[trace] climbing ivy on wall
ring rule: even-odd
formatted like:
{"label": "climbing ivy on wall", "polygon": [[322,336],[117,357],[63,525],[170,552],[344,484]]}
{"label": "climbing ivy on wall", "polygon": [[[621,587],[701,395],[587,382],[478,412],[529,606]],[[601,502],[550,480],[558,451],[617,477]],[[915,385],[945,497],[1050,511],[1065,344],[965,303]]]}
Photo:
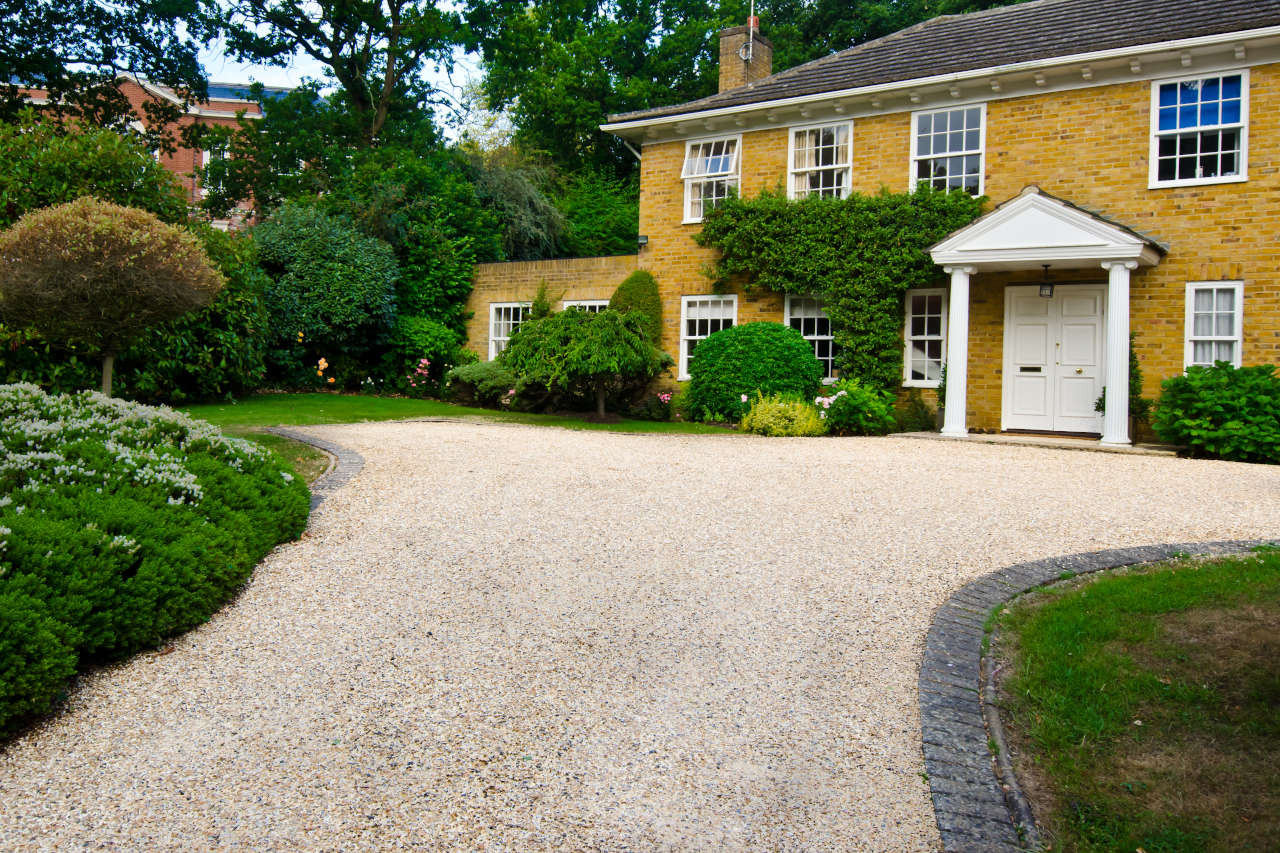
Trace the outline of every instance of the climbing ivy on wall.
{"label": "climbing ivy on wall", "polygon": [[696,242],[719,250],[720,256],[710,272],[718,289],[733,281],[749,291],[755,289],[818,296],[824,300],[836,343],[843,349],[839,361],[842,373],[890,389],[901,383],[903,346],[903,294],[907,289],[943,285],[943,274],[926,253],[929,247],[979,216],[985,198],[974,198],[961,191],[945,193],[924,187],[913,193],[854,194],[843,200],[812,197],[790,202],[782,192],[765,192],[755,199],[730,199],[707,214]]}

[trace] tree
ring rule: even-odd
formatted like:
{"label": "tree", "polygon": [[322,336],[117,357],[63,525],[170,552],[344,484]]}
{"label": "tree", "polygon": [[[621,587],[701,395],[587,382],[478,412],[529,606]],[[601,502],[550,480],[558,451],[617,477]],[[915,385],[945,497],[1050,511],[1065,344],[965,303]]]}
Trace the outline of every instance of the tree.
{"label": "tree", "polygon": [[521,324],[499,357],[499,361],[522,379],[573,393],[591,393],[595,398],[597,418],[604,420],[608,395],[637,382],[646,382],[671,364],[671,358],[651,345],[643,329],[644,317],[637,312],[624,314],[610,309],[592,314],[576,308],[569,309]]}
{"label": "tree", "polygon": [[213,268],[195,237],[185,230],[163,223],[151,213],[86,197],[72,202],[31,212],[0,235],[0,316],[16,325],[32,327],[50,339],[87,344],[103,355],[102,393],[111,395],[113,363],[117,352],[150,327],[209,304],[224,284],[221,274]]}
{"label": "tree", "polygon": [[37,89],[48,93],[48,103],[40,109],[57,118],[70,118],[96,125],[122,128],[134,118],[132,107],[115,82],[119,74],[168,86],[186,102],[182,105],[154,97],[143,105],[152,144],[172,145],[163,128],[182,115],[185,105],[207,97],[207,82],[197,54],[202,42],[211,34],[199,13],[197,0],[128,0],[107,4],[96,0],[0,0],[0,111],[0,122],[12,122],[29,103],[24,90]]}

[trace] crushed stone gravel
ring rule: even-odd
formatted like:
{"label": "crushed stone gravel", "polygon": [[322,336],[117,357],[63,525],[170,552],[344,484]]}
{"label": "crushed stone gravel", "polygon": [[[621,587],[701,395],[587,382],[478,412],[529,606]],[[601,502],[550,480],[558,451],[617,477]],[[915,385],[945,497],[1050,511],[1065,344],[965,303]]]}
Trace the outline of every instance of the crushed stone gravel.
{"label": "crushed stone gravel", "polygon": [[954,590],[991,569],[1034,558],[1138,544],[1273,537],[1280,517],[1280,468],[1229,463],[900,439],[775,439],[587,433],[521,426],[430,422],[307,428],[365,456],[365,468],[320,507],[305,538],[269,554],[239,598],[164,654],[148,653],[81,678],[63,711],[13,742],[0,755],[0,850],[745,850],[934,851],[939,843],[921,756],[915,679],[931,614]]}

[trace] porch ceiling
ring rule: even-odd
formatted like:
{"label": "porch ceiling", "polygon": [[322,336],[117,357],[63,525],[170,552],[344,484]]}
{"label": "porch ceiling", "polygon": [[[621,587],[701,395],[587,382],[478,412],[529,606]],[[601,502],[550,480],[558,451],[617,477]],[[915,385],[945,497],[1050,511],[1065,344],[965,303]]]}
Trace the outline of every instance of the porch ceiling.
{"label": "porch ceiling", "polygon": [[1163,246],[1133,230],[1109,221],[1031,186],[976,221],[955,232],[929,250],[932,258],[938,265],[972,267],[981,272],[1038,269],[1047,264],[1056,269],[1094,268],[1106,261],[1133,261],[1142,266],[1155,266],[1166,252]]}

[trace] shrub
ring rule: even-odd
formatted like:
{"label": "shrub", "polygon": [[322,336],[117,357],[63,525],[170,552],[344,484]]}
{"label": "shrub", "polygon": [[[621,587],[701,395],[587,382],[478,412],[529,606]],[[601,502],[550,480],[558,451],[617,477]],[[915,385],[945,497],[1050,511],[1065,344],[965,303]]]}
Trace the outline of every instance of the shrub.
{"label": "shrub", "polygon": [[895,422],[895,431],[902,432],[936,431],[936,414],[924,401],[918,388],[912,388],[908,390],[907,399],[901,407],[895,407],[893,414]]}
{"label": "shrub", "polygon": [[634,402],[627,415],[633,419],[664,422],[671,420],[673,409],[673,400],[675,395],[670,391],[661,391],[654,393],[646,394],[638,401]]}
{"label": "shrub", "polygon": [[88,392],[70,396],[49,396],[33,385],[0,386],[0,442],[6,450],[0,468],[0,725],[3,731],[52,706],[71,671],[91,663],[128,655],[202,622],[236,590],[268,548],[301,534],[308,512],[308,491],[271,454],[248,442],[223,437],[215,428],[170,410],[146,407]]}
{"label": "shrub", "polygon": [[845,379],[835,384],[828,395],[815,398],[815,405],[820,407],[829,431],[837,435],[884,435],[895,428],[893,396],[889,391],[875,388],[856,379]]}
{"label": "shrub", "polygon": [[743,417],[739,427],[744,431],[766,436],[819,436],[827,433],[827,426],[815,406],[803,400],[781,394],[774,394],[767,397],[758,394],[749,411]]}
{"label": "shrub", "polygon": [[423,394],[437,386],[447,370],[465,360],[459,335],[440,322],[423,317],[399,316],[391,336],[392,348],[387,357],[389,371],[399,389],[411,394]]}
{"label": "shrub", "polygon": [[561,254],[570,257],[584,257],[631,254],[635,253],[637,244],[639,195],[635,180],[617,180],[590,169],[565,177],[561,191],[554,200],[564,219],[564,230],[560,241]]}
{"label": "shrub", "polygon": [[1191,455],[1208,456],[1240,461],[1280,463],[1280,377],[1270,365],[1236,368],[1225,362],[1218,362],[1213,367],[1191,366],[1184,373],[1164,380],[1152,427],[1161,440],[1184,446]]}
{"label": "shrub", "polygon": [[806,399],[813,396],[820,385],[823,371],[811,344],[796,330],[778,323],[759,322],[732,327],[715,333],[698,344],[695,357],[690,359],[689,405],[695,419],[708,420],[722,419],[738,420],[749,407],[749,400],[758,393],[769,395],[777,393],[789,394]]}
{"label": "shrub", "polygon": [[649,341],[643,330],[645,319],[640,312],[621,313],[612,309],[590,314],[574,308],[522,323],[498,358],[522,380],[571,394],[590,394],[594,399],[597,417],[605,417],[607,398],[628,388],[645,384],[672,363],[670,356],[657,350]]}
{"label": "shrub", "polygon": [[456,399],[465,403],[473,403],[484,406],[495,406],[505,399],[509,402],[515,391],[517,383],[517,377],[515,373],[497,360],[462,365],[449,370],[445,375],[445,379]]}
{"label": "shrub", "polygon": [[304,204],[287,204],[254,230],[262,266],[272,280],[266,291],[266,303],[273,328],[274,342],[269,354],[269,366],[276,378],[296,387],[314,383],[315,367],[321,357],[331,364],[343,385],[354,385],[369,372],[371,359],[385,341],[395,317],[396,260],[390,246],[379,239],[363,236],[345,222]]}
{"label": "shrub", "polygon": [[608,308],[624,313],[638,311],[645,317],[644,326],[645,333],[653,344],[660,345],[662,326],[662,303],[656,279],[648,271],[636,270],[621,282],[611,297]]}
{"label": "shrub", "polygon": [[210,265],[207,255],[190,232],[163,223],[152,214],[85,197],[73,202],[28,213],[0,237],[0,314],[14,326],[30,326],[52,340],[84,344],[102,355],[102,392],[110,395],[115,355],[148,328],[209,304],[223,285],[222,275]]}

